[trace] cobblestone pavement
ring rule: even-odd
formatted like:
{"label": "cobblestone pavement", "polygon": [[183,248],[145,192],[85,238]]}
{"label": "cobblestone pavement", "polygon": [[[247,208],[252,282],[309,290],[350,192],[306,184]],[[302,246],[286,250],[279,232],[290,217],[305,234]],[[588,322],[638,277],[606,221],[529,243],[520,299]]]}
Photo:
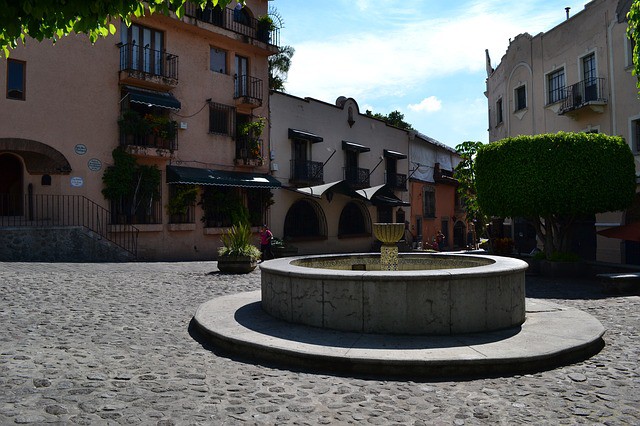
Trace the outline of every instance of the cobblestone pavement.
{"label": "cobblestone pavement", "polygon": [[79,264],[0,263],[0,424],[144,424],[155,425],[210,424],[349,424],[398,425],[445,424],[464,425],[487,424],[640,424],[640,340],[640,296],[604,297],[596,282],[557,281],[527,277],[527,295],[577,307],[597,317],[607,329],[605,349],[589,360],[549,371],[513,377],[430,381],[343,377],[285,370],[233,360],[220,356],[196,341],[189,333],[189,323],[199,304],[217,296],[259,289],[259,270],[245,276],[220,275],[214,262],[183,263]]}

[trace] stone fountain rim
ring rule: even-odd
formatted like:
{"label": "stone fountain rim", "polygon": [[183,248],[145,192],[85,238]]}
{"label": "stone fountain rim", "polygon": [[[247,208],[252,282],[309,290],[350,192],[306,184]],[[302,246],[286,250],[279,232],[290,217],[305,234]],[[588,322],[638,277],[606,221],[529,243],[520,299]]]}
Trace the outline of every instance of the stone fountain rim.
{"label": "stone fountain rim", "polygon": [[389,278],[409,280],[431,279],[438,278],[462,278],[481,275],[490,276],[495,274],[516,273],[526,270],[529,265],[525,261],[509,257],[460,253],[400,253],[398,257],[427,257],[458,258],[463,257],[489,260],[493,263],[484,265],[456,268],[447,268],[431,270],[379,271],[337,270],[293,265],[292,261],[310,259],[326,259],[348,257],[380,256],[380,253],[370,253],[308,255],[282,258],[266,261],[259,265],[260,269],[273,273],[290,276],[303,276],[308,278],[329,279],[355,279],[359,277],[363,279],[385,279]]}

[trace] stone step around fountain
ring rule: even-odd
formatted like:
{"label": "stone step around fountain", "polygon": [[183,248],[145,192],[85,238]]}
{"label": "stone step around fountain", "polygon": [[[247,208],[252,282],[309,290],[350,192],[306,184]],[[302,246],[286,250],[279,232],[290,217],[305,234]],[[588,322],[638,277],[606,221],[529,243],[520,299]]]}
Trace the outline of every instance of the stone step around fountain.
{"label": "stone step around fountain", "polygon": [[336,331],[287,322],[269,315],[260,307],[260,290],[210,300],[199,307],[194,317],[194,325],[204,339],[224,354],[254,361],[274,363],[280,367],[324,373],[336,373],[360,376],[383,376],[416,378],[423,377],[453,378],[458,377],[522,374],[540,371],[583,360],[597,353],[604,345],[602,338],[605,331],[600,322],[583,311],[536,299],[526,299],[526,321],[519,327],[493,332],[439,336],[384,335]]}

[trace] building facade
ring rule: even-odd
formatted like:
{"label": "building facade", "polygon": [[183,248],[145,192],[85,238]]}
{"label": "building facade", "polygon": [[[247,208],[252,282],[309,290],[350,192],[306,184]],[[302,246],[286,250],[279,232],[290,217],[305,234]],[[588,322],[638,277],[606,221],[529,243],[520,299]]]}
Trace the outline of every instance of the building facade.
{"label": "building facade", "polygon": [[[367,252],[378,248],[372,232],[372,223],[381,222],[406,223],[412,235],[404,249],[416,246],[426,237],[435,237],[435,230],[444,226],[453,240],[455,226],[459,227],[456,212],[464,224],[463,216],[455,206],[455,182],[452,169],[457,163],[455,151],[423,135],[391,126],[382,121],[361,113],[356,101],[351,98],[340,97],[332,104],[309,98],[302,98],[275,92],[271,94],[271,167],[273,176],[279,180],[283,188],[275,193],[271,219],[272,230],[276,236],[297,247],[300,253]],[[433,197],[427,212],[423,211],[423,197],[425,193]]]}
{"label": "building facade", "polygon": [[0,226],[26,229],[48,225],[79,226],[125,250],[141,260],[215,259],[220,236],[233,217],[246,216],[256,227],[267,219],[268,204],[279,183],[269,175],[268,156],[269,132],[263,129],[269,118],[268,56],[277,52],[278,32],[266,19],[268,5],[267,0],[247,0],[244,8],[201,8],[188,3],[184,18],[156,14],[135,19],[130,27],[117,22],[118,32],[93,44],[83,35],[71,35],[55,42],[28,40],[12,52],[0,73],[0,86],[7,89],[0,101]]}
{"label": "building facade", "polygon": [[[489,142],[507,137],[559,132],[595,132],[623,136],[636,156],[636,170],[640,170],[640,103],[636,86],[637,79],[632,74],[632,46],[626,35],[626,16],[631,2],[620,0],[595,0],[586,4],[585,9],[571,16],[567,10],[567,20],[546,32],[537,35],[521,34],[511,40],[506,53],[494,70],[487,51],[487,91],[489,118]],[[640,219],[631,213],[639,208],[633,208],[626,212],[612,212],[596,215],[595,226],[585,226],[581,232],[584,244],[597,244],[596,260],[609,262],[640,263],[638,244],[596,235],[595,231]],[[523,229],[515,231],[513,226],[508,232],[517,237],[529,231]]]}

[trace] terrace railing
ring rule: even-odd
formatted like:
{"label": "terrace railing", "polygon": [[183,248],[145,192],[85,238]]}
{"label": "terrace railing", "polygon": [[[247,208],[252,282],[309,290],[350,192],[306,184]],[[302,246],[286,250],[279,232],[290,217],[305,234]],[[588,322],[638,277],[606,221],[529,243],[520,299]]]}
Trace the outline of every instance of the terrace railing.
{"label": "terrace railing", "polygon": [[61,195],[31,194],[23,196],[15,196],[8,194],[0,194],[0,227],[37,227],[41,228],[55,226],[78,226],[89,230],[120,247],[137,257],[137,247],[138,229],[130,225],[115,225],[110,222],[111,215],[110,211],[83,196],[77,195]]}

